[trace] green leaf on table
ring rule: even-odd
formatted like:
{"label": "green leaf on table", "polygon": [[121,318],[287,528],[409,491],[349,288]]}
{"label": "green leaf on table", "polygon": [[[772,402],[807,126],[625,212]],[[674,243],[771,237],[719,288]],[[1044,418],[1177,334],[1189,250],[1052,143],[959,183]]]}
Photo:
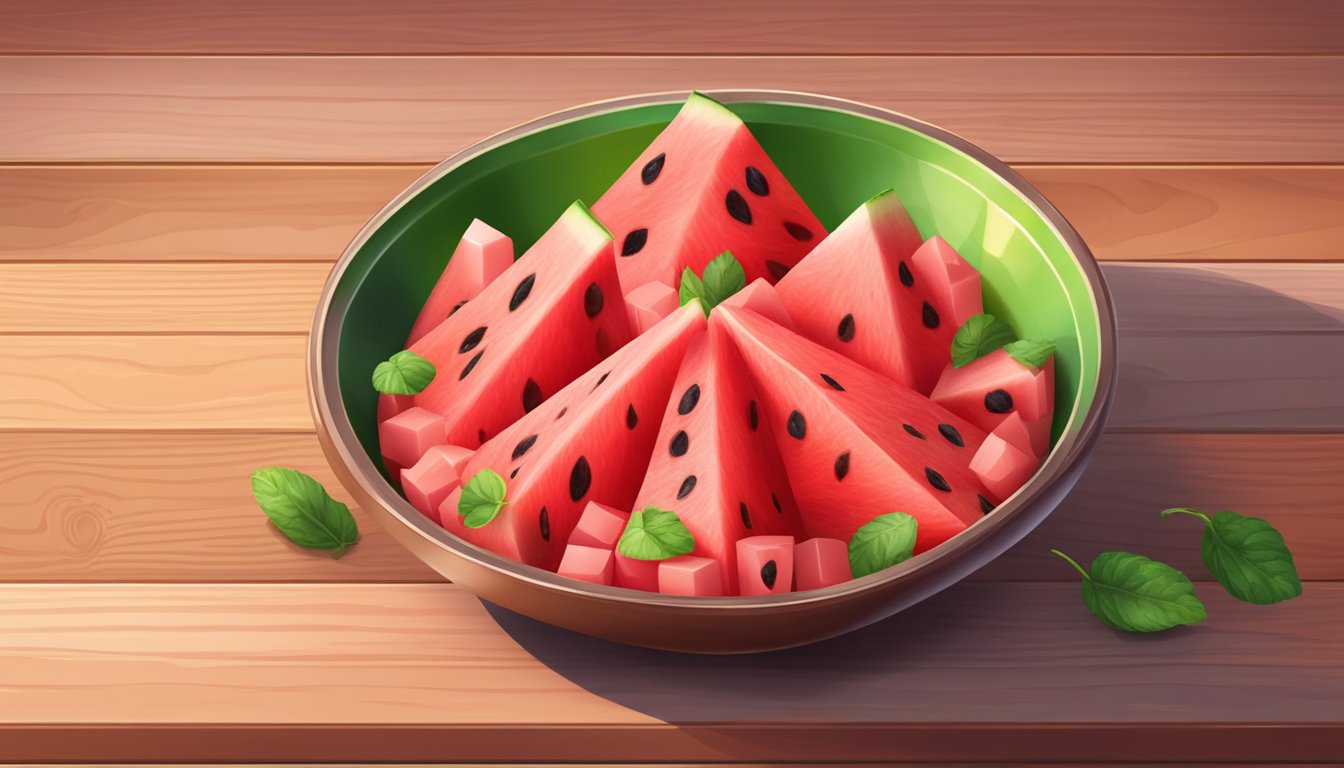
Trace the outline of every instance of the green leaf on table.
{"label": "green leaf on table", "polygon": [[1009,355],[1022,364],[1038,368],[1044,366],[1053,354],[1056,344],[1052,341],[1030,340],[1021,340],[1007,344],[1003,348]]}
{"label": "green leaf on table", "polygon": [[858,529],[851,538],[848,549],[852,575],[855,579],[879,571],[908,559],[912,556],[917,534],[917,520],[910,515],[900,512],[893,512],[878,516]]}
{"label": "green leaf on table", "polygon": [[487,468],[479,471],[464,485],[458,501],[458,513],[465,527],[475,529],[483,527],[493,521],[506,504],[506,482],[496,471]]}
{"label": "green leaf on table", "polygon": [[257,503],[279,531],[296,544],[307,548],[333,551],[337,556],[359,540],[359,533],[355,519],[346,505],[333,499],[320,483],[304,473],[282,467],[266,467],[251,474],[251,487]]}
{"label": "green leaf on table", "polygon": [[1201,519],[1205,524],[1201,547],[1202,558],[1210,572],[1231,596],[1242,601],[1255,604],[1270,604],[1294,598],[1302,594],[1302,585],[1294,564],[1294,559],[1281,534],[1266,520],[1225,510],[1217,513],[1211,518],[1202,512],[1188,508],[1171,508],[1160,513],[1164,519],[1175,514],[1184,514]]}
{"label": "green leaf on table", "polygon": [[1090,572],[1058,550],[1051,550],[1083,574],[1082,599],[1087,608],[1106,625],[1125,632],[1155,632],[1198,622],[1207,618],[1206,607],[1195,594],[1193,585],[1184,574],[1168,565],[1140,555],[1117,551],[1103,552],[1093,560]]}
{"label": "green leaf on table", "polygon": [[1012,328],[1005,322],[989,314],[982,313],[973,316],[967,320],[955,334],[951,346],[951,359],[954,367],[961,367],[983,356],[991,353],[1015,341],[1016,336]]}
{"label": "green leaf on table", "polygon": [[648,506],[632,514],[618,542],[617,551],[625,557],[640,560],[662,560],[690,553],[695,547],[694,537],[674,512]]}
{"label": "green leaf on table", "polygon": [[391,395],[412,395],[421,393],[434,379],[436,372],[435,366],[423,357],[409,350],[403,350],[396,353],[388,360],[380,363],[375,367],[372,378],[373,387],[381,393]]}

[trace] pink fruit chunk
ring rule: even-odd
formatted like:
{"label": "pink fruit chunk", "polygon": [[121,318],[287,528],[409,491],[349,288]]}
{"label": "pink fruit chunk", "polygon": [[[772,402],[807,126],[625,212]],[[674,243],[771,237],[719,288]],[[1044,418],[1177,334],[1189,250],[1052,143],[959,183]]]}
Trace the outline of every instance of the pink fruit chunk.
{"label": "pink fruit chunk", "polygon": [[626,557],[617,551],[614,555],[614,586],[630,589],[651,592],[657,592],[659,587],[659,571],[660,561],[652,560],[639,560]]}
{"label": "pink fruit chunk", "polygon": [[377,419],[380,423],[408,409],[413,407],[413,395],[398,395],[380,394],[377,411]]}
{"label": "pink fruit chunk", "polygon": [[632,290],[625,297],[631,330],[637,335],[644,333],[678,308],[679,298],[677,290],[663,282],[650,282]]}
{"label": "pink fruit chunk", "polygon": [[935,235],[916,250],[911,260],[911,266],[916,282],[925,285],[928,289],[932,304],[945,322],[950,322],[954,328],[960,328],[970,317],[983,312],[981,278],[980,273],[964,259],[942,238]]}
{"label": "pink fruit chunk", "polygon": [[1054,404],[1054,382],[1053,357],[1041,369],[1021,363],[1002,348],[960,367],[947,366],[930,395],[932,400],[986,431],[991,431],[1013,412],[1019,413],[1024,421],[1029,422],[1052,417]]}
{"label": "pink fruit chunk", "polygon": [[1048,416],[1028,422],[1017,412],[1012,412],[992,431],[1020,449],[1029,451],[1039,458],[1044,456],[1050,448],[1051,420]]}
{"label": "pink fruit chunk", "polygon": [[383,457],[403,467],[413,467],[430,447],[445,443],[445,425],[443,417],[424,408],[413,407],[398,414],[379,425],[379,442]]}
{"label": "pink fruit chunk", "polygon": [[737,557],[739,593],[744,596],[785,593],[791,591],[793,584],[795,539],[791,536],[755,536],[738,540],[737,545]]}
{"label": "pink fruit chunk", "polygon": [[611,585],[613,578],[613,553],[610,549],[577,545],[571,543],[566,548],[557,571],[559,575],[595,584]]}
{"label": "pink fruit chunk", "polygon": [[614,548],[623,532],[629,517],[629,513],[613,507],[595,502],[589,502],[580,516],[579,521],[569,539],[567,544],[610,549]]}
{"label": "pink fruit chunk", "polygon": [[1001,502],[1013,494],[1029,480],[1039,466],[1039,460],[1029,452],[1010,442],[996,432],[986,437],[970,463],[970,467],[988,490],[992,501]]}
{"label": "pink fruit chunk", "polygon": [[658,573],[658,591],[665,594],[700,596],[720,596],[724,593],[718,560],[687,555],[668,559],[660,562]]}
{"label": "pink fruit chunk", "polygon": [[829,538],[812,538],[798,544],[794,549],[796,586],[798,591],[817,589],[841,583],[852,579],[852,573],[848,555],[848,545],[841,540]]}
{"label": "pink fruit chunk", "polygon": [[795,328],[792,320],[773,285],[763,279],[758,279],[722,302],[723,306],[739,307],[751,310],[791,330]]}
{"label": "pink fruit chunk", "polygon": [[401,474],[403,493],[415,508],[440,524],[439,510],[442,503],[460,483],[458,468],[472,452],[456,446],[434,446],[427,450],[419,461],[412,467],[403,470]]}
{"label": "pink fruit chunk", "polygon": [[478,219],[473,219],[458,244],[451,258],[431,292],[406,341],[406,346],[413,344],[444,320],[465,302],[473,298],[513,263],[513,245],[511,239]]}

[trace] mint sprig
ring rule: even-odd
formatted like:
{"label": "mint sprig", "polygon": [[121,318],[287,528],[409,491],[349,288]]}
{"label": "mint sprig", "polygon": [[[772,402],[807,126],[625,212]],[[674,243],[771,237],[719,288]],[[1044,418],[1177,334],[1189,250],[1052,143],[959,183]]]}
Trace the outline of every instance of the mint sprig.
{"label": "mint sprig", "polygon": [[1003,347],[1004,351],[1013,358],[1024,365],[1040,368],[1046,364],[1054,352],[1056,346],[1053,341],[1033,340],[1020,340],[1008,344]]}
{"label": "mint sprig", "polygon": [[954,367],[960,367],[1016,341],[1016,334],[1008,324],[993,315],[982,313],[971,317],[957,331],[951,343],[951,360]]}
{"label": "mint sprig", "polygon": [[909,559],[912,555],[916,540],[917,522],[913,516],[900,512],[893,512],[878,516],[858,529],[851,538],[848,549],[852,575],[857,578],[871,574]]}
{"label": "mint sprig", "polygon": [[465,484],[459,497],[458,512],[465,527],[475,529],[483,527],[493,521],[502,509],[508,503],[505,499],[507,490],[505,481],[496,471],[487,468],[479,471]]}
{"label": "mint sprig", "polygon": [[1182,625],[1197,623],[1207,618],[1207,611],[1188,577],[1173,567],[1140,555],[1117,551],[1103,552],[1093,560],[1090,571],[1059,550],[1050,551],[1070,564],[1083,576],[1082,599],[1090,611],[1106,625],[1122,631],[1143,633],[1163,631]]}
{"label": "mint sprig", "polygon": [[435,366],[423,357],[409,350],[403,350],[396,353],[388,360],[378,364],[372,375],[372,382],[375,389],[383,394],[394,395],[415,395],[427,388],[434,378],[436,373]]}
{"label": "mint sprig", "polygon": [[332,551],[337,557],[359,540],[359,533],[355,519],[346,505],[333,499],[319,482],[304,473],[281,467],[265,467],[251,474],[251,488],[258,505],[280,532],[297,545],[307,548]]}
{"label": "mint sprig", "polygon": [[650,506],[633,512],[617,544],[617,552],[630,559],[653,561],[688,554],[694,550],[695,542],[694,537],[674,512]]}
{"label": "mint sprig", "polygon": [[1280,533],[1266,520],[1225,510],[1217,513],[1211,518],[1203,512],[1188,508],[1172,508],[1161,511],[1163,520],[1178,513],[1201,519],[1205,523],[1201,546],[1201,556],[1210,573],[1233,598],[1253,604],[1271,604],[1301,596],[1302,586],[1292,555]]}
{"label": "mint sprig", "polygon": [[680,304],[683,306],[693,300],[700,299],[706,315],[717,305],[745,287],[745,273],[741,265],[730,252],[725,251],[706,264],[701,276],[697,277],[689,267],[684,269],[681,276],[679,291]]}

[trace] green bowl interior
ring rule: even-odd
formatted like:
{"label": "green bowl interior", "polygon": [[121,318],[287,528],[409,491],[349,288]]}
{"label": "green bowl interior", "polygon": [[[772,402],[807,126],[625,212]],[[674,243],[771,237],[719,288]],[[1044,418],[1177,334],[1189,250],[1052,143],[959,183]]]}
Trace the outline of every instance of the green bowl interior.
{"label": "green bowl interior", "polygon": [[[1074,413],[1085,413],[1094,398],[1099,367],[1100,337],[1098,310],[1086,277],[1050,223],[1004,179],[962,151],[911,128],[851,112],[792,103],[738,102],[731,104],[826,227],[833,228],[866,199],[889,186],[897,191],[924,236],[939,234],[982,272],[986,311],[1007,320],[1022,337],[1053,339],[1056,343],[1056,439]],[[470,220],[479,217],[512,237],[519,254],[536,239],[574,199],[593,203],[675,115],[679,102],[621,108],[540,128],[474,156],[404,201],[361,245],[335,289],[334,302],[348,306],[340,327],[338,362],[340,389],[346,412],[362,445],[377,467],[376,398],[369,379],[374,366],[402,347],[407,332]]]}

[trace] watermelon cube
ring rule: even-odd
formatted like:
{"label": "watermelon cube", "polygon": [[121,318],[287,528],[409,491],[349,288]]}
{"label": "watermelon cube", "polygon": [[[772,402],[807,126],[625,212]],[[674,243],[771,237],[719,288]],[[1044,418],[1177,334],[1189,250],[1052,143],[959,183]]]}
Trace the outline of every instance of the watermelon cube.
{"label": "watermelon cube", "polygon": [[625,297],[631,331],[637,335],[647,331],[680,306],[678,291],[666,283],[660,282],[650,282],[632,290]]}
{"label": "watermelon cube", "polygon": [[377,419],[380,423],[412,407],[413,403],[413,395],[398,395],[380,394],[377,409]]}
{"label": "watermelon cube", "polygon": [[724,594],[723,585],[718,561],[714,559],[687,555],[661,561],[658,570],[658,591],[665,594],[700,596],[720,596]]}
{"label": "watermelon cube", "polygon": [[445,443],[445,421],[443,417],[424,408],[413,407],[390,418],[379,425],[379,439],[382,456],[403,467],[413,467],[430,447]]}
{"label": "watermelon cube", "polygon": [[413,326],[406,343],[408,347],[433,329],[512,265],[514,253],[511,239],[478,219],[474,219],[466,230]]}
{"label": "watermelon cube", "polygon": [[576,526],[568,541],[569,546],[577,545],[610,549],[614,548],[623,532],[629,518],[629,513],[597,502],[589,502],[582,513]]}
{"label": "watermelon cube", "polygon": [[986,431],[991,431],[1011,413],[1018,412],[1026,422],[1052,417],[1054,405],[1054,380],[1053,357],[1040,368],[1020,362],[1002,348],[960,367],[946,366],[929,398]]}
{"label": "watermelon cube", "polygon": [[992,431],[1023,450],[1028,450],[1039,458],[1049,451],[1052,418],[1047,416],[1031,421],[1024,420],[1019,412],[1012,412]]}
{"label": "watermelon cube", "polygon": [[912,271],[916,282],[928,288],[930,302],[945,321],[950,321],[953,328],[960,328],[970,317],[983,312],[981,280],[980,273],[960,256],[943,238],[935,235],[918,248],[911,258]]}
{"label": "watermelon cube", "polygon": [[758,279],[723,301],[720,305],[739,307],[751,310],[791,330],[795,328],[792,320],[773,285],[763,279]]}
{"label": "watermelon cube", "polygon": [[818,537],[806,540],[796,546],[794,552],[794,567],[796,587],[798,591],[817,589],[841,583],[853,578],[848,555],[848,544],[838,539]]}
{"label": "watermelon cube", "polygon": [[996,431],[987,436],[971,460],[970,467],[988,490],[992,501],[1000,502],[1009,497],[1027,482],[1039,466],[1040,460],[1030,452],[1007,440]]}
{"label": "watermelon cube", "polygon": [[614,573],[613,582],[615,586],[630,589],[657,593],[659,584],[659,571],[660,561],[652,560],[640,560],[626,557],[615,551],[613,566]]}
{"label": "watermelon cube", "polygon": [[795,539],[791,536],[754,536],[741,539],[737,542],[738,581],[740,594],[744,596],[785,593],[792,590],[793,583]]}
{"label": "watermelon cube", "polygon": [[414,507],[430,518],[439,521],[439,509],[442,503],[460,483],[459,468],[473,452],[460,446],[432,446],[413,467],[402,470],[401,477],[404,494]]}
{"label": "watermelon cube", "polygon": [[557,571],[559,575],[595,584],[611,585],[613,577],[613,553],[610,549],[569,544],[566,548]]}

